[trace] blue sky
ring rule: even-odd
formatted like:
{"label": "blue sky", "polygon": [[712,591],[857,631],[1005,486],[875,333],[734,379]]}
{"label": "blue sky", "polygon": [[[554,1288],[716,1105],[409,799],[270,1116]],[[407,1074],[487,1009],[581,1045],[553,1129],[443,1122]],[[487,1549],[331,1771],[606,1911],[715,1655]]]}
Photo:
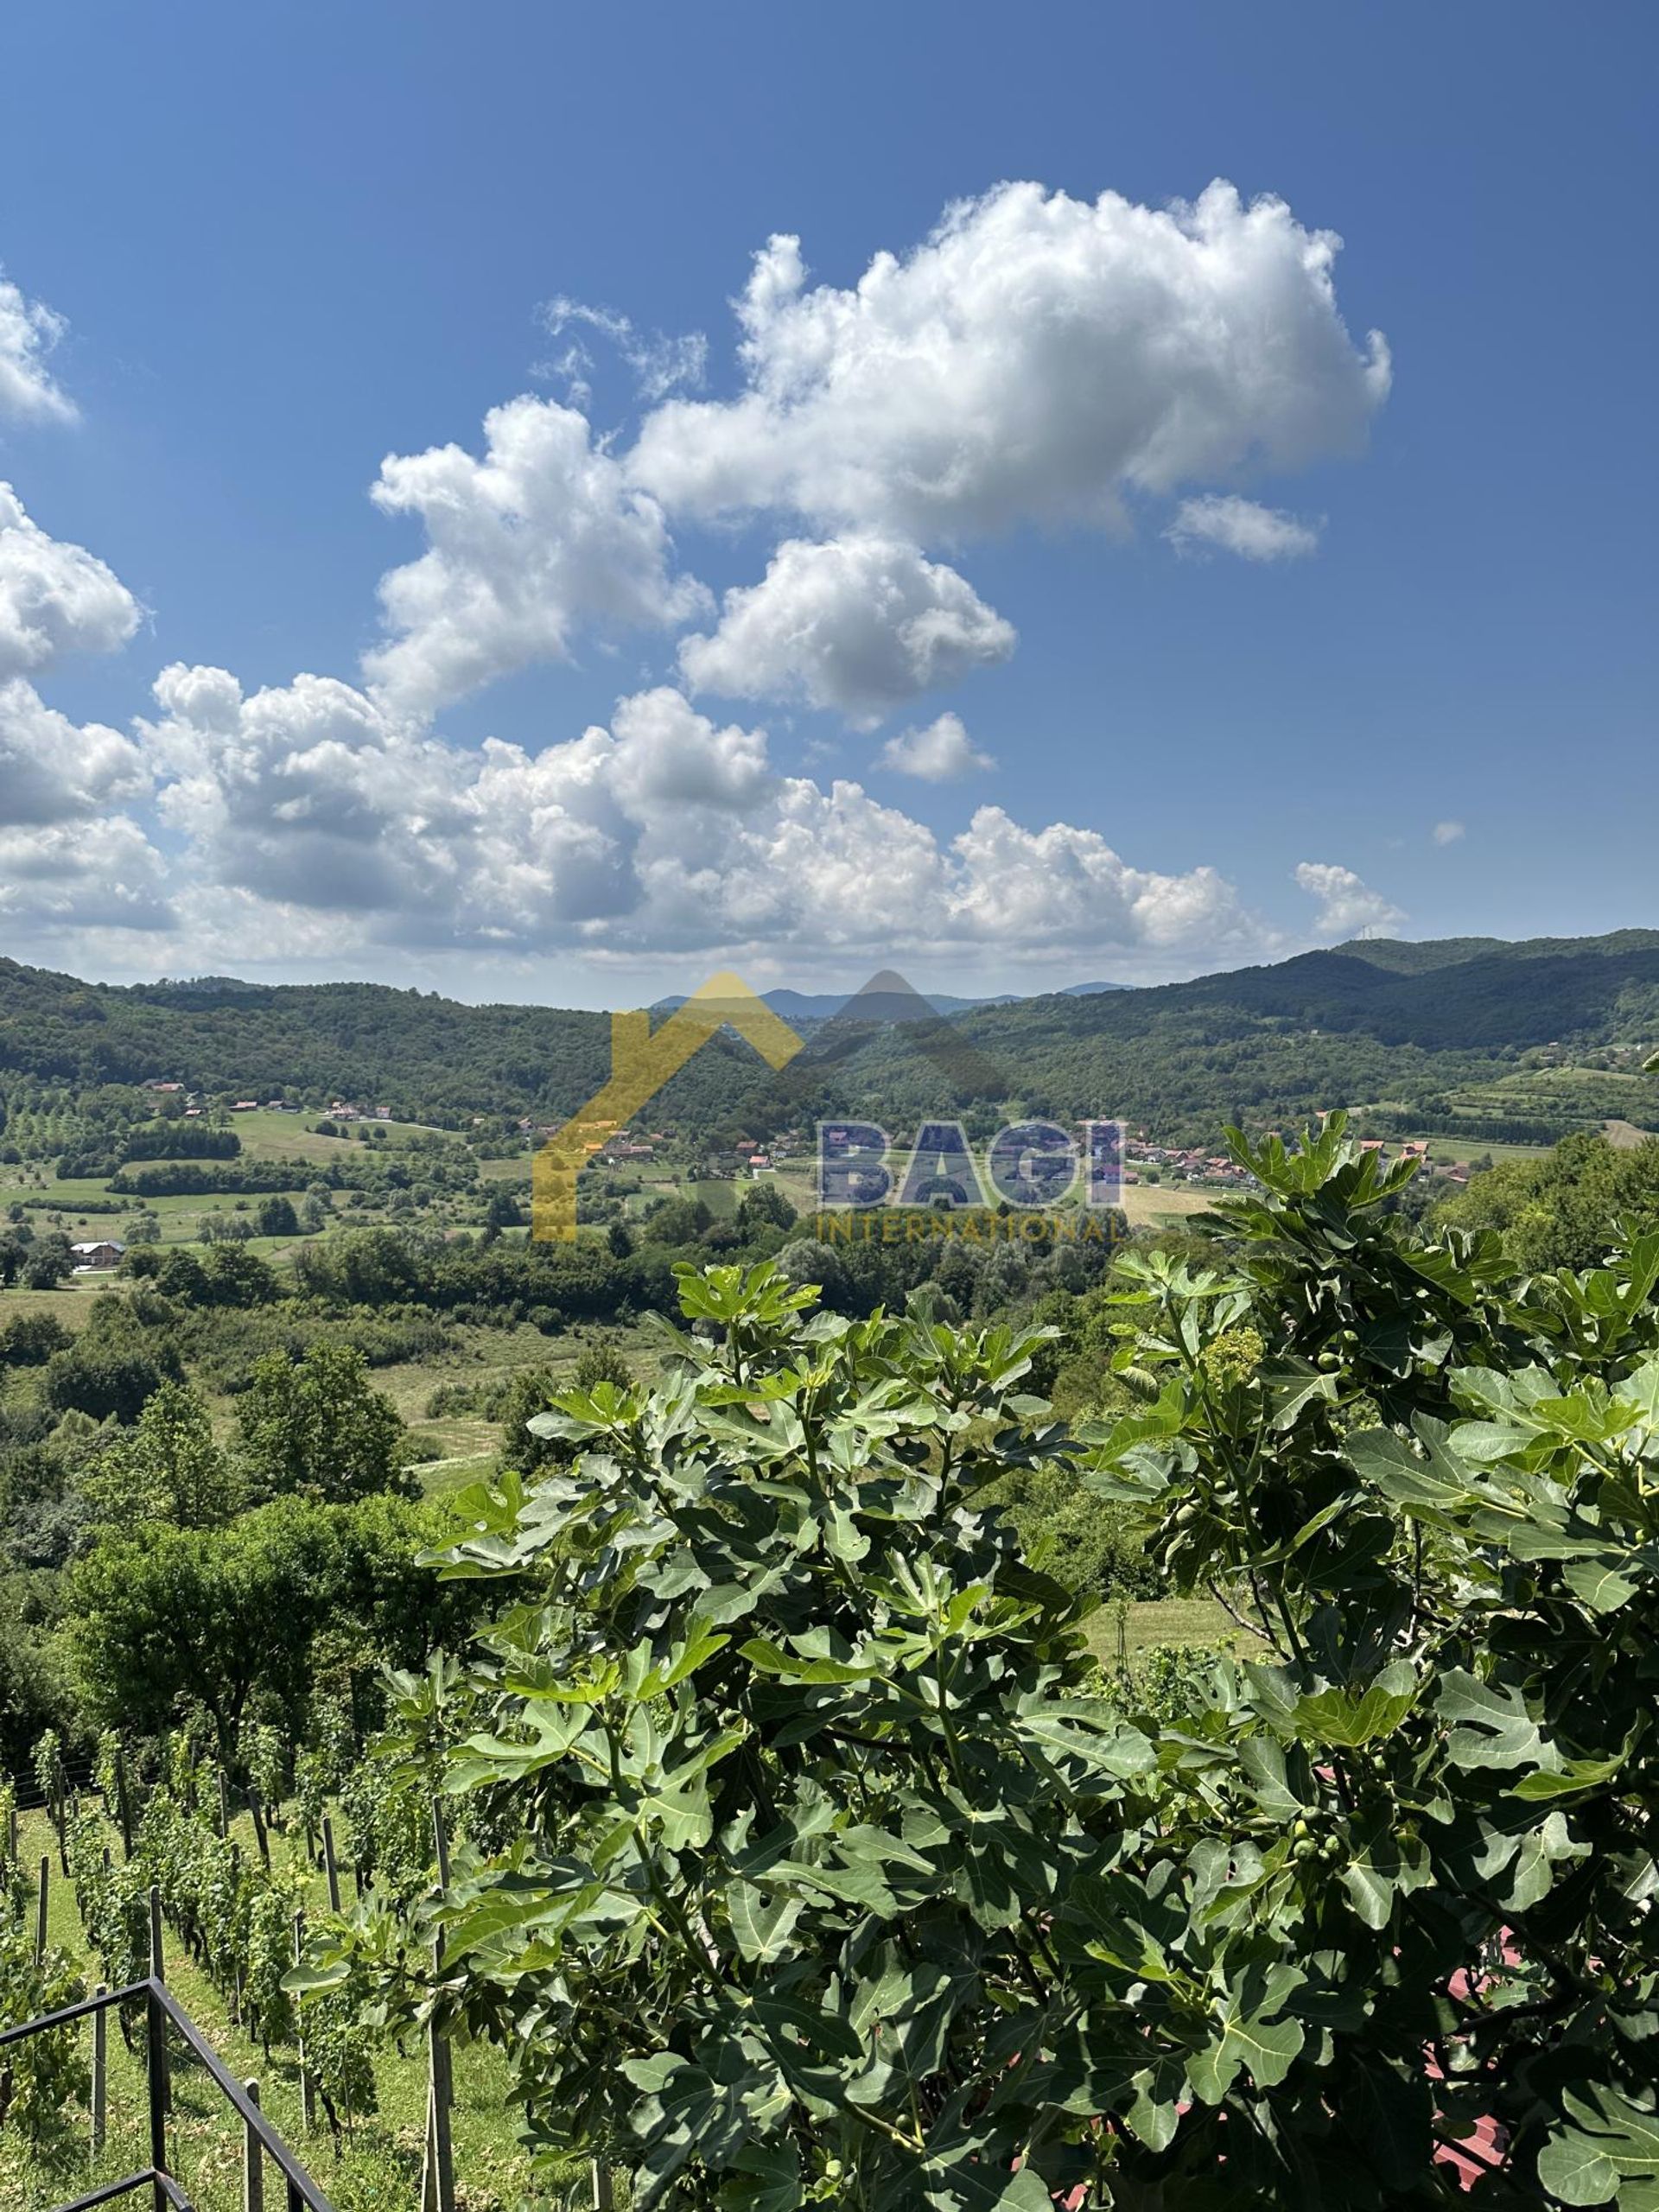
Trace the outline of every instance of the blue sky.
{"label": "blue sky", "polygon": [[[1651,11],[1406,6],[30,5],[0,24],[0,266],[32,324],[35,404],[0,404],[0,474],[33,521],[11,571],[37,616],[0,691],[0,930],[5,950],[86,973],[362,974],[494,996],[601,1003],[676,984],[725,957],[768,979],[855,982],[879,955],[955,989],[1063,984],[1274,957],[1366,923],[1413,936],[1581,932],[1659,922],[1653,862],[1653,289],[1643,105],[1656,60]],[[956,486],[909,483],[940,449],[922,410],[890,424],[879,404],[734,409],[795,346],[864,342],[831,293],[898,256],[902,312],[950,317],[983,279],[945,362],[947,415],[988,355],[1016,349],[963,437],[980,441]],[[745,370],[732,304],[773,234],[798,237],[804,270],[758,342],[769,366]],[[1226,178],[1243,197],[1237,223],[1198,253],[1158,212]],[[505,489],[478,473],[488,411],[527,394]],[[1333,302],[1286,276],[1299,239],[1331,231]],[[1272,265],[1256,266],[1243,227],[1252,201],[1274,194],[1288,210]],[[952,203],[979,200],[918,305],[927,241]],[[663,387],[694,358],[653,341],[706,335],[702,383]],[[1122,401],[1149,358],[1191,380]],[[376,598],[445,540],[390,619]],[[551,596],[502,579],[518,544]],[[412,463],[391,499],[369,496],[388,455]],[[1022,388],[1053,375],[1037,427],[1017,411]],[[1393,375],[1382,397],[1367,334],[1385,333]],[[583,415],[583,453],[539,442]],[[1004,180],[1032,180],[1031,203],[987,202]],[[594,500],[588,536],[568,536],[572,499]]]}

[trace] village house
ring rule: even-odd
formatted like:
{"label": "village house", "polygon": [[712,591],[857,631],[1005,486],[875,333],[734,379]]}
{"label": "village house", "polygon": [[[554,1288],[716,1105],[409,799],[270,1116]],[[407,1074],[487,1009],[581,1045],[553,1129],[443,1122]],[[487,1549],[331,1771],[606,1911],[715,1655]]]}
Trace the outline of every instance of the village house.
{"label": "village house", "polygon": [[125,1253],[125,1245],[114,1240],[94,1240],[88,1242],[73,1243],[70,1248],[76,1274],[113,1268],[119,1264]]}

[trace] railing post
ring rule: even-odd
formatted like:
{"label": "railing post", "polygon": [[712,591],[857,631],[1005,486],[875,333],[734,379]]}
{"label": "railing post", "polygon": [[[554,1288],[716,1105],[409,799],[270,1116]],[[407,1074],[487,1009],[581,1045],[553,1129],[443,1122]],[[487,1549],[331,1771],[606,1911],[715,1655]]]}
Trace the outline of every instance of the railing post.
{"label": "railing post", "polygon": [[[107,2128],[107,2010],[102,2006],[93,2014],[91,2131],[91,2148],[94,2160],[105,2149]],[[107,1994],[107,1984],[99,1983],[96,1993],[100,1999]]]}
{"label": "railing post", "polygon": [[[302,2016],[297,2000],[295,2012],[301,2086],[302,2124],[308,2136],[314,2131],[315,2123],[315,2095],[314,2081],[307,2063],[305,2039],[300,2023]],[[303,1964],[304,1947],[304,1914],[297,1910],[293,1916],[293,1959],[296,1967]]]}
{"label": "railing post", "polygon": [[47,1942],[50,1875],[50,1859],[48,1854],[41,1859],[37,1898],[34,1955],[35,1965],[38,1969],[43,1962]]}
{"label": "railing post", "polygon": [[[167,2044],[168,2014],[156,1992],[165,1985],[165,1965],[160,1892],[153,1885],[149,1891],[150,1993],[147,2001],[147,2047],[149,2121],[152,2168],[159,2176],[167,2172],[167,2120],[170,2105],[169,2078]],[[155,2212],[168,2212],[166,2192],[158,2180],[154,2186]]]}
{"label": "railing post", "polygon": [[[251,2123],[245,2122],[244,2212],[264,2212],[264,2177],[263,2145]],[[245,2092],[251,2102],[257,2107],[260,2104],[259,2082],[256,2080],[248,2080],[245,2084]]]}

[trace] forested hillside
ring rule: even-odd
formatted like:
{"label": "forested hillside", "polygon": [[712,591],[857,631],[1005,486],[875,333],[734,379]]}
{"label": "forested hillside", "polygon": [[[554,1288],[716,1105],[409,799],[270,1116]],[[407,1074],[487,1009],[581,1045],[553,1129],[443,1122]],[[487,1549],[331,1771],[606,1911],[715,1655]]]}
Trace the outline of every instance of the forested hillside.
{"label": "forested hillside", "polygon": [[[1428,1126],[1448,1116],[1532,1121],[1539,1141],[1610,1118],[1659,1124],[1659,1089],[1638,1079],[1642,1059],[1659,1044],[1659,931],[1630,931],[1585,940],[1365,942],[1168,986],[989,1003],[948,1015],[929,1038],[910,1027],[843,1029],[777,1082],[734,1040],[690,1063],[664,1108],[695,1123],[737,1118],[757,1130],[788,1124],[816,1101],[835,1112],[924,1113],[976,1099],[1069,1116],[1122,1116],[1170,1134],[1209,1132],[1226,1120],[1267,1127],[1336,1105],[1403,1108]],[[111,988],[0,962],[0,1068],[87,1084],[171,1077],[212,1094],[372,1096],[404,1118],[454,1123],[475,1113],[563,1116],[582,1103],[608,1074],[609,1031],[604,1014],[532,1006],[467,1006],[432,995],[367,984],[253,986],[226,979]],[[1593,1097],[1565,1097],[1551,1068],[1589,1062],[1611,1082]],[[1459,1103],[1456,1093],[1497,1084],[1499,1095]]]}
{"label": "forested hillside", "polygon": [[[261,987],[226,979],[111,988],[0,960],[0,1068],[67,1080],[78,1085],[173,1079],[207,1094],[299,1097],[314,1103],[337,1096],[388,1103],[397,1118],[452,1123],[475,1114],[535,1114],[556,1119],[576,1109],[609,1076],[609,1020],[605,1014],[534,1006],[469,1006],[430,994],[361,982]],[[690,1109],[714,1109],[739,1064],[724,1046],[681,1076],[677,1095]]]}
{"label": "forested hillside", "polygon": [[[1225,1120],[1257,1127],[1285,1125],[1333,1106],[1405,1108],[1408,1124],[1466,1123],[1474,1134],[1503,1119],[1528,1123],[1522,1141],[1546,1141],[1611,1117],[1659,1127],[1659,1087],[1640,1076],[1642,1060],[1659,1041],[1659,932],[1630,931],[1603,938],[1509,945],[1462,939],[1443,947],[1364,943],[1177,984],[1080,998],[1065,994],[974,1009],[950,1021],[959,1065],[974,1064],[978,1092],[1059,1116],[1120,1116],[1167,1135],[1204,1136]],[[902,1116],[938,1105],[942,1077],[937,1055],[923,1067],[904,1031],[872,1035],[861,1053],[843,1061],[837,1087],[841,1108]],[[1566,1097],[1556,1067],[1590,1062],[1608,1081],[1595,1096]]]}

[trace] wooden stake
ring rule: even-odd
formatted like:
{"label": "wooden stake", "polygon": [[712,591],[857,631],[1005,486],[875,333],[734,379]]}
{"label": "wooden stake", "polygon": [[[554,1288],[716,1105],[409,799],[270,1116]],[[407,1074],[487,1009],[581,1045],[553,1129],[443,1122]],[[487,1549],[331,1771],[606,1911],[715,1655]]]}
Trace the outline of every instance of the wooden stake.
{"label": "wooden stake", "polygon": [[264,1866],[269,1869],[271,1863],[268,1831],[260,1797],[257,1789],[250,1783],[247,1794],[257,1840]]}
{"label": "wooden stake", "polygon": [[66,1805],[64,1770],[60,1758],[54,1777],[53,1795],[53,1813],[56,1832],[61,1872],[65,1880],[68,1878],[67,1848]]}
{"label": "wooden stake", "polygon": [[[428,2106],[428,2135],[422,2188],[422,2212],[454,2212],[455,2203],[451,2115],[453,2084],[448,2044],[435,2023],[429,2031],[430,2072]],[[441,1954],[441,1942],[434,1949]]]}
{"label": "wooden stake", "polygon": [[124,1745],[117,1747],[116,1762],[119,1822],[123,1840],[124,1858],[130,1862],[132,1853],[132,1826],[130,1800]]}
{"label": "wooden stake", "polygon": [[341,1898],[338,1865],[331,1817],[324,1815],[321,1824],[322,1848],[330,1909],[335,1916],[341,1912]]}
{"label": "wooden stake", "polygon": [[[242,1967],[238,1961],[232,1964],[230,2018],[232,2025],[242,2024],[245,1984]],[[239,1892],[241,1878],[241,1853],[239,1846],[232,1840],[230,1848],[232,1885]]]}
{"label": "wooden stake", "polygon": [[38,1969],[43,1962],[47,1942],[50,1876],[50,1855],[42,1857],[40,1867],[34,1955],[35,1964]]}
{"label": "wooden stake", "polygon": [[[314,2131],[315,2124],[315,2085],[306,2059],[305,2040],[302,2031],[297,2033],[302,2100],[302,2125],[308,2135]],[[304,1943],[304,1916],[302,1911],[296,1911],[293,1919],[293,1954],[295,1965],[299,1967],[303,1962]],[[296,2004],[296,2024],[301,2016]]]}
{"label": "wooden stake", "polygon": [[[422,2212],[454,2212],[455,2199],[451,2117],[453,2097],[452,2053],[435,2016],[429,2027],[429,2080],[427,2152],[423,2182]],[[449,1878],[448,1853],[441,1804],[435,1802],[433,1812],[435,1853],[440,1888],[447,1888]],[[434,1981],[442,1980],[444,1943],[441,1931],[433,1941]]]}
{"label": "wooden stake", "polygon": [[[107,2127],[107,2011],[101,2007],[93,2014],[91,2136],[92,2154],[96,2160],[105,2147]],[[99,1984],[96,1993],[100,1999],[107,1994],[107,1985]]]}

